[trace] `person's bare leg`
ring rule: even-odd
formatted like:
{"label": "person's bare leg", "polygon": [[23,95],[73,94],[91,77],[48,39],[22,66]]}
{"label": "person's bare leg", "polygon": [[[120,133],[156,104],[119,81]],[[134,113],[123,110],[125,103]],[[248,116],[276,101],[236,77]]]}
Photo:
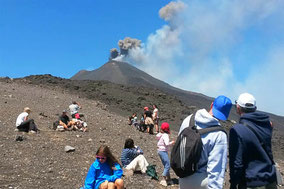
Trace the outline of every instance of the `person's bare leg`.
{"label": "person's bare leg", "polygon": [[108,182],[107,189],[115,189],[115,184],[112,182]]}
{"label": "person's bare leg", "polygon": [[99,189],[108,189],[108,181],[106,181],[102,183],[99,187]]}
{"label": "person's bare leg", "polygon": [[115,187],[118,189],[123,189],[124,187],[124,183],[122,179],[116,179],[115,183]]}

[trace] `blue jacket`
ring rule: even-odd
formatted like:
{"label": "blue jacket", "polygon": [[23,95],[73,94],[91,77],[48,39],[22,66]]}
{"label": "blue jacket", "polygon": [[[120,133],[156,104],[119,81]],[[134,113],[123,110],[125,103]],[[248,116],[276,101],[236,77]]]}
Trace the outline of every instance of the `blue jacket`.
{"label": "blue jacket", "polygon": [[263,186],[276,181],[276,174],[275,169],[269,157],[261,145],[257,137],[248,127],[243,125],[244,122],[254,128],[259,135],[263,140],[272,158],[271,142],[272,134],[272,129],[269,118],[266,114],[259,112],[253,112],[251,113],[247,113],[242,115],[238,124],[235,125],[231,128],[229,138],[229,157],[230,175],[231,189],[236,188],[237,185],[241,184],[245,184],[249,187]]}
{"label": "blue jacket", "polygon": [[98,189],[99,187],[104,181],[115,182],[115,180],[121,178],[123,173],[123,172],[119,164],[117,163],[114,164],[114,168],[111,169],[107,162],[103,163],[104,164],[101,163],[96,159],[94,163],[90,166],[88,173],[85,180],[84,189]]}
{"label": "blue jacket", "polygon": [[[180,179],[180,189],[187,189],[191,187],[194,188],[200,188],[206,181],[199,183],[199,181],[206,179],[208,184],[206,188],[211,189],[222,189],[223,187],[225,172],[227,156],[227,135],[222,131],[216,131],[201,135],[201,139],[203,144],[203,148],[200,159],[198,163],[198,170],[193,175],[186,177]],[[208,128],[209,127],[219,125],[221,126],[218,120],[210,115],[205,109],[201,109],[196,112],[195,119],[195,124],[198,129]],[[180,128],[179,135],[185,128],[189,126],[189,122],[192,115],[185,118]],[[192,185],[186,185],[182,183],[189,183]],[[200,176],[202,180],[195,178],[200,178]],[[202,177],[205,175],[205,178]]]}
{"label": "blue jacket", "polygon": [[125,167],[139,155],[144,153],[143,152],[141,148],[137,147],[138,148],[126,148],[122,150],[121,158],[121,162],[123,166],[124,167]]}

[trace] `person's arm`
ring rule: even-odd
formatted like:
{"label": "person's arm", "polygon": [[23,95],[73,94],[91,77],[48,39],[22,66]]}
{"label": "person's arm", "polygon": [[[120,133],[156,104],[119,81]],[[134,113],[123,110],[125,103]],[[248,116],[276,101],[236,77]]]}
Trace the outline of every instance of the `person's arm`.
{"label": "person's arm", "polygon": [[138,155],[141,154],[143,154],[143,150],[138,146],[136,146],[136,151]]}
{"label": "person's arm", "polygon": [[166,146],[170,146],[170,145],[174,144],[174,141],[171,141],[170,143],[169,139],[169,135],[164,135],[162,136],[164,141],[164,142]]}
{"label": "person's arm", "polygon": [[240,184],[243,172],[244,172],[243,157],[243,146],[241,145],[241,141],[236,132],[233,128],[230,130],[229,141],[229,158],[230,176],[230,180],[231,186],[230,184],[230,189],[236,189],[238,184]]}
{"label": "person's arm", "polygon": [[78,101],[77,104],[78,105],[81,110],[82,108],[82,107],[80,103]]}
{"label": "person's arm", "polygon": [[123,171],[121,167],[118,163],[115,163],[115,168],[113,168],[113,175],[107,177],[106,180],[110,182],[115,182],[115,180],[121,178],[123,173]]}
{"label": "person's arm", "polygon": [[27,115],[26,117],[25,115],[24,121],[27,121],[29,118],[28,119],[29,115]]}
{"label": "person's arm", "polygon": [[209,154],[208,159],[207,165],[208,181],[208,189],[222,189],[223,187],[225,171],[226,167],[227,155],[227,136],[224,132],[220,131],[218,132],[220,133],[216,133],[217,138],[216,139],[212,145],[212,148]]}
{"label": "person's arm", "polygon": [[85,182],[84,189],[93,189],[95,184],[96,171],[95,169],[94,162],[90,167],[86,177]]}

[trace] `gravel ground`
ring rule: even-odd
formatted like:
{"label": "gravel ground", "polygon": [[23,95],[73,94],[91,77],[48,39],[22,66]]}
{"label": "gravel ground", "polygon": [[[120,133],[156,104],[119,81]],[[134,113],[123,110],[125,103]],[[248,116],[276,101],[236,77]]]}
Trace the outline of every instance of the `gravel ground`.
{"label": "gravel ground", "polygon": [[[0,156],[1,160],[0,169],[0,188],[58,188],[63,189],[78,188],[83,185],[85,177],[90,165],[94,162],[96,149],[102,144],[109,145],[114,155],[119,158],[126,138],[130,137],[134,139],[135,143],[143,149],[145,156],[149,163],[157,165],[157,171],[160,177],[163,168],[156,151],[156,141],[155,136],[139,132],[127,124],[127,118],[111,112],[107,109],[107,105],[98,101],[80,97],[79,95],[71,94],[66,90],[59,88],[46,88],[41,85],[30,85],[12,81],[6,82],[1,80],[0,85],[0,126],[2,130],[0,134],[0,148],[1,152]],[[50,128],[62,110],[67,109],[70,104],[73,100],[80,102],[82,106],[81,112],[86,115],[89,131],[85,133],[75,131],[63,132],[54,131]],[[27,134],[14,131],[16,119],[26,105],[32,109],[31,118],[33,118],[41,131],[39,134]],[[146,175],[136,174],[132,177],[128,178],[124,178],[126,188],[166,188],[159,185],[158,181],[152,180]],[[276,154],[276,160],[283,168],[283,137],[278,135],[273,143]],[[76,148],[75,152],[65,153],[64,148],[67,144]],[[23,141],[14,141],[18,135],[25,137]],[[228,179],[226,175],[225,189],[229,188]],[[176,132],[172,132],[172,139],[176,137]],[[178,188],[178,185],[174,185],[167,188]],[[177,178],[172,172],[171,170],[172,178]]]}

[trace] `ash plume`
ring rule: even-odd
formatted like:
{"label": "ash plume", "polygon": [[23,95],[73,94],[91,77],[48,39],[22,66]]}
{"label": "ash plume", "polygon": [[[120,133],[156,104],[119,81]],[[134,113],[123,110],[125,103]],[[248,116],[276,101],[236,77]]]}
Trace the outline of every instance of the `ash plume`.
{"label": "ash plume", "polygon": [[[128,56],[123,57],[123,61],[127,61],[142,70],[157,78],[177,87],[187,90],[199,92],[211,96],[216,96],[221,93],[235,99],[237,95],[243,92],[250,92],[258,99],[265,99],[259,102],[258,107],[264,110],[284,113],[280,105],[275,102],[270,101],[271,110],[266,99],[274,99],[273,94],[284,95],[284,88],[278,87],[284,85],[279,81],[283,80],[278,72],[284,68],[280,60],[273,57],[281,57],[284,52],[283,38],[284,28],[284,14],[282,10],[284,9],[284,1],[276,0],[249,0],[245,1],[239,0],[220,1],[210,0],[206,1],[190,0],[171,1],[169,4],[160,9],[159,16],[167,22],[159,29],[149,35],[147,39],[140,48],[126,48]],[[263,92],[263,87],[262,83],[264,76],[259,69],[277,71],[270,75],[269,84],[267,79],[264,79],[271,88],[267,94]],[[241,72],[242,76],[236,75],[237,71]],[[121,51],[125,52],[122,47]],[[280,39],[278,43],[276,39]],[[251,66],[251,61],[254,62]]]}
{"label": "ash plume", "polygon": [[127,37],[123,40],[119,40],[118,45],[120,49],[120,54],[123,55],[128,55],[128,53],[129,49],[138,48],[142,47],[141,46],[141,40],[136,39],[128,37]]}
{"label": "ash plume", "polygon": [[177,16],[186,6],[182,1],[173,1],[171,2],[159,10],[159,16],[163,19],[167,21],[169,21]]}
{"label": "ash plume", "polygon": [[118,57],[119,53],[117,49],[116,48],[112,48],[110,51],[110,59],[114,59],[114,58]]}
{"label": "ash plume", "polygon": [[126,38],[124,40],[120,40],[118,41],[118,45],[120,49],[120,53],[116,48],[111,49],[110,52],[110,59],[117,60],[121,60],[128,55],[130,49],[142,48],[141,47],[141,40],[136,39],[128,37],[124,37]]}

